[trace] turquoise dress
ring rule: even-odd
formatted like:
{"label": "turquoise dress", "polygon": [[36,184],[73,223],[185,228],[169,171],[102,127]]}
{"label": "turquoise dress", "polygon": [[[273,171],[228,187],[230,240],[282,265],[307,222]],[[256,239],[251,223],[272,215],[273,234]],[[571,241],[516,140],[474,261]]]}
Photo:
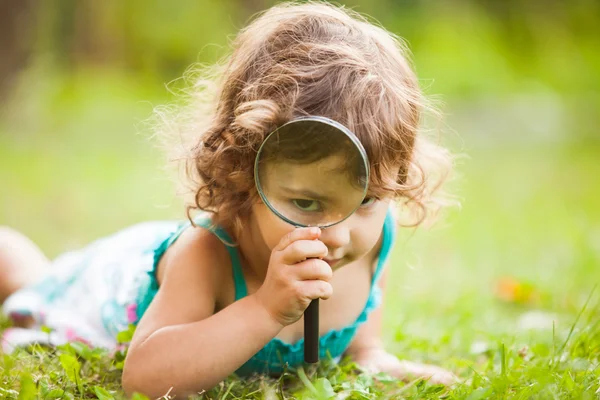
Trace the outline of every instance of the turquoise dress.
{"label": "turquoise dress", "polygon": [[[112,348],[117,346],[116,335],[130,324],[136,324],[147,309],[159,289],[156,274],[158,262],[164,253],[191,223],[187,222],[150,222],[136,225],[96,242],[81,250],[65,254],[54,261],[52,273],[37,284],[21,289],[8,298],[3,306],[4,314],[14,318],[26,315],[34,318],[35,324],[31,329],[12,328],[5,331],[1,344],[7,353],[17,346],[37,342],[55,345],[71,341],[81,341],[91,345]],[[383,239],[377,266],[372,279],[369,297],[359,317],[351,324],[339,330],[331,330],[320,337],[320,358],[338,359],[348,348],[359,326],[366,321],[368,316],[381,303],[381,292],[376,283],[390,254],[395,237],[395,221],[389,211],[383,226]],[[275,338],[236,371],[239,376],[247,376],[254,373],[279,374],[286,368],[302,365],[304,338],[291,344]],[[235,301],[248,295],[241,267],[240,258],[236,247],[227,245],[233,241],[222,228],[212,226],[208,216],[201,216],[195,219],[196,224],[210,230],[224,243],[230,256],[235,287]],[[49,334],[41,330],[42,325],[54,330]]]}

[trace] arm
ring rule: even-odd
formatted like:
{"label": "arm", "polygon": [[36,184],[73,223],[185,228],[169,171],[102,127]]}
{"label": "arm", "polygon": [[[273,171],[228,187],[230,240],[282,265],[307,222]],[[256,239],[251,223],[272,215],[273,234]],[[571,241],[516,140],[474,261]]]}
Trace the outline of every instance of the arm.
{"label": "arm", "polygon": [[[122,378],[124,390],[129,394],[136,391],[155,397],[163,395],[173,386],[171,394],[186,395],[209,389],[232,373],[259,350],[283,328],[253,296],[249,296],[227,307],[213,315],[218,291],[222,285],[219,281],[227,269],[228,256],[221,243],[213,236],[205,231],[191,229],[183,233],[166,255],[164,276],[159,292],[140,322],[128,352]],[[222,254],[215,254],[215,248],[223,250]]]}
{"label": "arm", "polygon": [[172,395],[188,395],[210,389],[233,372],[256,353],[281,330],[282,326],[271,318],[253,296],[248,296],[205,320],[161,328],[129,352],[123,377],[123,387],[128,394],[138,391],[154,398],[165,394],[173,386]]}

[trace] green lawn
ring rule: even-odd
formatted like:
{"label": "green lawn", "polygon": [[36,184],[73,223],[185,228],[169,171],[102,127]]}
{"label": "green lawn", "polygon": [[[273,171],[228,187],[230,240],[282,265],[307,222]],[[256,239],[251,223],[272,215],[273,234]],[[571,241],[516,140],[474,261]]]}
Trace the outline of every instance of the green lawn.
{"label": "green lawn", "polygon": [[[450,390],[421,383],[405,384],[355,374],[350,363],[334,366],[325,364],[316,372],[247,382],[231,379],[207,394],[205,398],[332,398],[369,399],[390,397],[467,399],[596,398],[600,397],[600,288],[593,292],[600,279],[600,143],[473,140],[474,132],[466,132],[463,152],[469,155],[458,163],[459,177],[452,186],[462,201],[462,208],[449,211],[432,229],[403,230],[394,252],[391,277],[385,304],[385,339],[390,350],[402,357],[440,364],[453,370],[466,382]],[[183,217],[180,205],[162,169],[162,156],[143,135],[134,135],[133,124],[150,111],[150,105],[137,100],[153,96],[125,82],[107,86],[98,81],[54,91],[52,106],[34,105],[4,123],[0,136],[0,224],[8,224],[30,235],[51,257],[141,220]],[[0,398],[31,399],[39,393],[42,398],[119,398],[119,354],[116,358],[82,347],[68,346],[55,350],[34,349],[11,356],[0,354]]]}

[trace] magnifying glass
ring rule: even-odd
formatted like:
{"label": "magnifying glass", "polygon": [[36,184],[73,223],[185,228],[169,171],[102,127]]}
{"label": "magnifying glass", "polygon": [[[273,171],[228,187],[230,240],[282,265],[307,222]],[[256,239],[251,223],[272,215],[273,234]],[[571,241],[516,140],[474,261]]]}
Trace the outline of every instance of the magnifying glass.
{"label": "magnifying glass", "polygon": [[[325,229],[345,220],[360,206],[366,196],[369,179],[369,167],[366,152],[356,136],[342,124],[328,118],[317,116],[309,116],[295,119],[283,125],[269,134],[260,147],[255,160],[254,173],[257,190],[262,200],[273,213],[286,222],[297,227],[315,226]],[[304,357],[306,363],[316,363],[319,359],[319,299],[311,301],[304,314]]]}

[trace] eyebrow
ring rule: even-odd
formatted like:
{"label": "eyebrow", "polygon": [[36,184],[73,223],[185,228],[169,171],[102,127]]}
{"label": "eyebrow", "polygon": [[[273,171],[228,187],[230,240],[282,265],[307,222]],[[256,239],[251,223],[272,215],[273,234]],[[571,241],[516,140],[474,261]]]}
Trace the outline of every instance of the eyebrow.
{"label": "eyebrow", "polygon": [[316,200],[325,201],[329,201],[333,200],[329,197],[306,189],[296,189],[283,186],[280,186],[280,188],[287,192],[291,194],[296,195],[307,197]]}

